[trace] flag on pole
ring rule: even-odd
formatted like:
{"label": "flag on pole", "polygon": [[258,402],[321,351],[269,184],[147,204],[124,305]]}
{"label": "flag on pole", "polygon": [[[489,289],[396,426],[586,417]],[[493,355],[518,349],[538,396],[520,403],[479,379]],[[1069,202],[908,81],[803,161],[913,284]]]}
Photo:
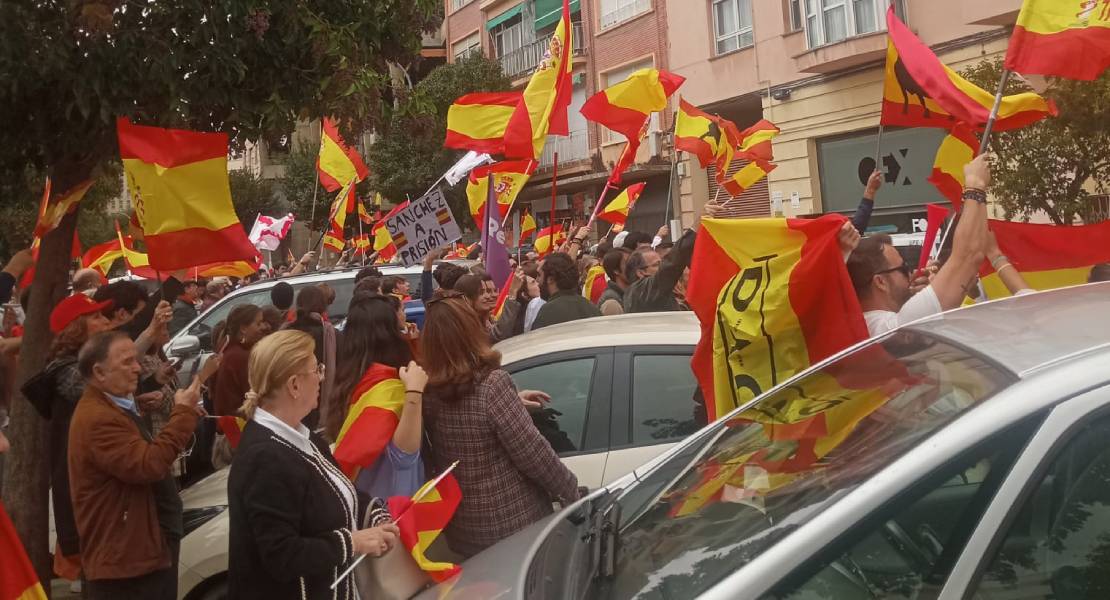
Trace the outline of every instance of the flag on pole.
{"label": "flag on pole", "polygon": [[322,130],[320,150],[317,162],[317,168],[321,185],[329,192],[334,192],[343,187],[350,180],[361,181],[369,175],[369,169],[358,152],[344,141],[339,132],[337,124],[330,117],[322,120]]}
{"label": "flag on pole", "polygon": [[458,160],[444,175],[444,179],[449,185],[454,186],[464,179],[468,177],[469,173],[476,167],[493,162],[489,154],[469,151]]}
{"label": "flag on pole", "polygon": [[[1087,283],[1093,265],[1110,262],[1110,221],[1103,221],[1095,224],[1078,226],[1064,226],[991,220],[988,227],[994,232],[1000,250],[1034,290],[1045,290]],[[1010,296],[1009,292],[989,262],[985,260],[980,270],[981,283],[988,297],[993,299]]]}
{"label": "flag on pole", "polygon": [[962,204],[962,195],[965,181],[964,176],[964,167],[974,159],[980,146],[980,140],[974,131],[966,124],[960,123],[951,129],[939,146],[931,173],[927,180],[934,185],[939,192],[952,203],[958,211]]}
{"label": "flag on pole", "polygon": [[83,268],[91,268],[96,270],[103,276],[107,275],[115,261],[123,256],[120,240],[118,238],[94,246],[88,249],[82,257],[81,262]]}
{"label": "flag on pole", "polygon": [[[929,48],[916,37],[895,14],[892,5],[887,12],[889,38],[880,124],[890,126],[950,128],[960,121],[976,127],[986,124],[993,107],[995,95],[971,83],[943,64]],[[1033,93],[1022,93],[1004,97],[994,127],[998,131],[1010,130],[1026,126],[1057,112],[1054,104]]]}
{"label": "flag on pole", "polygon": [[484,229],[483,221],[488,195],[489,174],[493,174],[494,190],[500,219],[503,221],[510,212],[517,197],[529,180],[537,165],[535,160],[520,160],[518,161],[505,161],[477,167],[471,171],[466,191],[471,214],[479,229]]}
{"label": "flag on pole", "polygon": [[582,295],[592,303],[597,304],[607,287],[607,277],[603,266],[599,265],[594,265],[587,271],[583,287]]}
{"label": "flag on pole", "polygon": [[645,187],[647,183],[641,182],[628,187],[604,207],[598,215],[598,218],[615,224],[625,224],[628,216]]}
{"label": "flag on pole", "polygon": [[537,225],[535,220],[530,211],[525,211],[521,220],[521,234],[518,242],[518,246],[523,246],[526,239],[532,235],[536,231]]}
{"label": "flag on pole", "polygon": [[385,262],[391,261],[396,255],[397,251],[391,234],[386,226],[386,221],[394,216],[409,205],[409,201],[407,200],[396,206],[386,215],[380,219],[373,227],[371,231],[373,239],[373,249],[377,252],[380,259]]}
{"label": "flag on pole", "polygon": [[780,134],[780,129],[768,120],[761,120],[739,133],[740,140],[737,149],[742,157],[753,159],[757,159],[765,161],[773,160],[772,144],[771,140]]}
{"label": "flag on pole", "polygon": [[93,184],[93,180],[87,180],[62,193],[58,197],[51,199],[52,188],[51,180],[47,177],[33,236],[40,239],[57,227],[66,215],[77,210],[79,203]]}
{"label": "flag on pole", "polygon": [[[148,279],[159,279],[161,274],[157,271],[150,267],[148,255],[134,249],[132,237],[123,235],[118,222],[114,223],[121,254],[124,259],[128,270],[131,274]],[[168,277],[170,273],[166,273],[162,278]]]}
{"label": "flag on pole", "polygon": [[650,119],[646,117],[637,136],[628,139],[624,149],[614,166],[608,180],[608,185],[612,187],[616,187],[620,185],[622,180],[623,174],[636,160],[639,147],[643,140],[647,138]]}
{"label": "flag on pole", "polygon": [[645,68],[633,72],[628,78],[605,89],[586,100],[580,111],[583,116],[625,136],[629,140],[637,138],[644,123],[651,113],[663,110],[666,106],[669,98],[685,81],[684,77],[652,68]]}
{"label": "flag on pole", "polygon": [[217,417],[217,427],[221,433],[225,436],[231,448],[235,449],[239,444],[243,430],[246,425],[246,420],[242,418],[230,415],[226,415]]}
{"label": "flag on pole", "polygon": [[329,229],[324,236],[324,245],[334,252],[341,253],[346,244],[345,237],[346,218],[349,213],[354,211],[356,198],[354,185],[356,181],[352,178],[342,189],[333,202],[330,210]]}
{"label": "flag on pole", "polygon": [[352,393],[346,418],[336,439],[334,456],[344,473],[353,480],[359,469],[369,467],[374,464],[391,439],[398,425],[404,403],[405,387],[398,377],[398,369],[375,363],[364,374]]}
{"label": "flag on pole", "polygon": [[468,150],[475,152],[495,154],[503,154],[505,150],[505,133],[510,119],[522,99],[522,92],[510,92],[471,93],[458,98],[448,109],[446,132],[444,147]]}
{"label": "flag on pole", "polygon": [[951,212],[950,208],[937,204],[931,203],[926,205],[927,213],[927,223],[926,230],[918,265],[918,269],[922,269],[926,267],[929,261],[935,258],[939,252],[940,237],[938,234],[943,223]]}
{"label": "flag on pole", "polygon": [[560,223],[555,225],[547,227],[539,231],[533,245],[535,250],[541,258],[554,251],[567,240],[567,234]]}
{"label": "flag on pole", "polygon": [[1079,80],[1096,80],[1110,64],[1110,2],[1087,0],[1068,2],[1057,0],[1024,0],[1010,42],[1004,65],[1006,69],[1023,74],[1053,76]]}
{"label": "flag on pole", "polygon": [[491,313],[491,321],[496,323],[499,320],[503,313],[504,307],[509,295],[511,281],[507,279],[499,288],[499,294]]}
{"label": "flag on pole", "polygon": [[450,563],[435,562],[426,557],[426,552],[451,520],[462,498],[461,488],[453,474],[449,474],[429,491],[427,487],[436,484],[434,480],[428,482],[412,496],[420,499],[414,503],[410,498],[394,497],[388,498],[388,507],[391,514],[400,516],[396,523],[400,533],[400,540],[421,569],[436,582],[444,582],[460,572],[460,566]]}
{"label": "flag on pole", "polygon": [[27,555],[14,527],[1,501],[0,504],[0,554],[3,558],[0,562],[0,600],[46,600],[46,596],[35,570]]}
{"label": "flag on pole", "polygon": [[722,183],[725,190],[733,197],[740,196],[745,191],[763,179],[769,173],[775,169],[777,165],[765,161],[761,159],[755,158],[729,178]]}
{"label": "flag on pole", "polygon": [[248,237],[253,245],[258,249],[272,251],[277,249],[284,238],[288,233],[294,221],[294,216],[290,213],[283,217],[277,218],[259,214]]}
{"label": "flag on pole", "polygon": [[544,55],[524,90],[522,98],[511,117],[505,132],[505,157],[539,160],[548,134],[565,136],[569,134],[567,111],[571,100],[573,64],[571,58],[573,47],[569,0],[563,0],[562,15],[549,41]]}
{"label": "flag on pole", "polygon": [[152,268],[168,272],[214,262],[257,259],[259,253],[250,242],[236,214],[231,200],[227,169],[228,136],[223,133],[205,133],[134,125],[126,117],[120,117],[117,122],[120,153],[133,206],[144,236]]}
{"label": "flag on pole", "polygon": [[817,219],[703,219],[695,248],[686,298],[701,322],[702,334],[691,364],[705,397],[709,419],[713,421],[822,359],[869,336],[858,301],[847,272],[837,240],[838,233],[846,218],[840,215],[826,215]]}
{"label": "flag on pole", "polygon": [[684,100],[680,99],[675,128],[675,148],[697,156],[700,166],[704,169],[714,162],[719,152],[719,146],[726,143],[720,123],[720,118],[706,113]]}

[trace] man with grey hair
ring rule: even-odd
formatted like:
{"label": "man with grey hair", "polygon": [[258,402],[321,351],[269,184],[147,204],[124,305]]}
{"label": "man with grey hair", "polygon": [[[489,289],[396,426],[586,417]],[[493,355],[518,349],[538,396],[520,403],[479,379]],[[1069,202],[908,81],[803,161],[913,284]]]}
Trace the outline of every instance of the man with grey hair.
{"label": "man with grey hair", "polygon": [[686,232],[677,242],[674,249],[663,260],[653,248],[643,247],[636,250],[629,256],[625,265],[625,278],[629,283],[623,299],[625,313],[661,312],[682,310],[674,294],[674,289],[691,263],[696,236],[693,230]]}
{"label": "man with grey hair", "polygon": [[103,282],[101,274],[97,271],[91,268],[83,268],[78,270],[74,273],[72,281],[73,293],[81,293],[92,297]]}

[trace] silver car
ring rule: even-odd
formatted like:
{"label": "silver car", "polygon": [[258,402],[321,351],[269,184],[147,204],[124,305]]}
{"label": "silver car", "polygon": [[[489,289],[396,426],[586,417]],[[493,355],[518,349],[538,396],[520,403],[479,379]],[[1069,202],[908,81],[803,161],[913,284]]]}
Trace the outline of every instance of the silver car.
{"label": "silver car", "polygon": [[420,594],[419,599],[710,600],[761,598],[798,600],[968,598],[985,600],[1110,598],[1110,360],[1110,284],[1094,284],[982,304],[922,320],[856,346],[775,387],[629,475],[561,512],[524,530],[465,562],[460,577]]}

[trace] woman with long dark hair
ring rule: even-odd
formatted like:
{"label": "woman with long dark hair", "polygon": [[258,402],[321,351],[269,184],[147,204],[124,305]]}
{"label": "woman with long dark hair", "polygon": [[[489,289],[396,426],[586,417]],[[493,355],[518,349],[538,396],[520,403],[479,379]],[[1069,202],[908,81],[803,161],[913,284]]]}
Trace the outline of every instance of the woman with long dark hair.
{"label": "woman with long dark hair", "polygon": [[451,550],[469,557],[551,513],[553,499],[566,503],[577,499],[577,482],[533,424],[508,373],[500,369],[501,354],[492,349],[470,302],[460,291],[440,292],[427,306],[423,340],[424,362],[429,379],[424,406],[425,425],[430,441],[430,466],[440,471],[459,460],[454,473],[463,492],[463,500],[445,531]]}
{"label": "woman with long dark hair", "polygon": [[245,394],[250,388],[248,380],[248,360],[251,348],[270,331],[268,323],[264,319],[261,307],[246,303],[232,309],[220,334],[215,340],[215,349],[223,355],[211,392],[216,416],[237,415]]}
{"label": "woman with long dark hair", "polygon": [[[331,439],[337,439],[349,409],[372,384],[386,376],[394,378],[401,367],[409,366],[409,371],[424,372],[413,363],[409,343],[404,337],[398,317],[398,303],[395,298],[373,294],[357,293],[351,302],[339,347],[334,399],[325,406],[324,416],[326,431]],[[420,455],[422,432],[422,401],[423,383],[405,381],[404,403],[392,438],[374,463],[360,470],[354,478],[357,489],[373,497],[410,496],[424,483],[424,473]]]}

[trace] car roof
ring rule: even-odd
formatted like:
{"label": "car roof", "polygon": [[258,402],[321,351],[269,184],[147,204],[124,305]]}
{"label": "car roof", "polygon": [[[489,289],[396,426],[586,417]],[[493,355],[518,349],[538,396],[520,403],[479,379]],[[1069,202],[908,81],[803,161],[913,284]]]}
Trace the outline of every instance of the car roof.
{"label": "car roof", "polygon": [[[353,266],[344,268],[322,271],[318,271],[273,279],[262,280],[240,288],[228,294],[229,297],[244,293],[271,288],[281,281],[295,286],[303,284],[324,283],[337,280],[354,278],[364,266]],[[377,266],[383,275],[410,275],[417,274],[423,271],[423,265],[404,266],[398,265]],[[436,266],[447,263],[456,264],[468,268],[478,261],[462,260],[437,261]]]}
{"label": "car roof", "polygon": [[951,311],[914,322],[904,328],[942,337],[984,355],[1020,376],[1065,359],[1076,357],[1110,345],[1110,282],[1071,287],[1002,299]]}
{"label": "car roof", "polygon": [[696,345],[700,336],[700,328],[695,315],[689,311],[677,312],[641,313],[583,319],[551,326],[500,342],[495,348],[501,352],[506,363],[512,362],[532,356],[582,348],[645,345]]}

